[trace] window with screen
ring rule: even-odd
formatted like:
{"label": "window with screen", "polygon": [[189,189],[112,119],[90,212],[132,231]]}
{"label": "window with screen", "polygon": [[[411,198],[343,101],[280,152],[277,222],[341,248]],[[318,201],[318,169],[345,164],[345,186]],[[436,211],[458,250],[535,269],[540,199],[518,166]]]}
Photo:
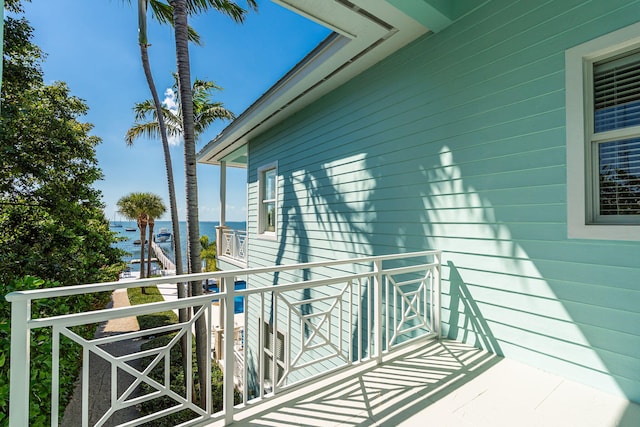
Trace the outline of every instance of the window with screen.
{"label": "window with screen", "polygon": [[567,229],[569,238],[605,239],[610,240],[640,240],[640,22],[573,47],[565,51],[566,71],[565,79],[566,91],[567,195]]}
{"label": "window with screen", "polygon": [[634,51],[612,59],[598,62],[593,65],[593,145],[594,157],[597,162],[597,191],[593,199],[597,201],[595,222],[639,222],[640,216],[640,52]]}
{"label": "window with screen", "polygon": [[271,236],[275,236],[277,221],[277,168],[276,164],[271,164],[258,169],[259,183],[259,195],[258,218],[258,233],[264,235]]}

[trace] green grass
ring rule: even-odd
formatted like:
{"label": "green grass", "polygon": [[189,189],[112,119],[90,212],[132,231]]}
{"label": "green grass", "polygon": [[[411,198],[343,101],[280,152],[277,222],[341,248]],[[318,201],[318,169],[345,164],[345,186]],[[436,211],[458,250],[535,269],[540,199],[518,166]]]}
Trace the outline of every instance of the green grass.
{"label": "green grass", "polygon": [[[136,316],[141,329],[148,329],[178,323],[178,316],[171,310],[167,311],[150,314]],[[127,290],[129,299],[131,305],[139,305],[164,301],[164,299],[156,286],[148,286],[144,288],[145,293],[142,292],[142,288],[130,288]]]}

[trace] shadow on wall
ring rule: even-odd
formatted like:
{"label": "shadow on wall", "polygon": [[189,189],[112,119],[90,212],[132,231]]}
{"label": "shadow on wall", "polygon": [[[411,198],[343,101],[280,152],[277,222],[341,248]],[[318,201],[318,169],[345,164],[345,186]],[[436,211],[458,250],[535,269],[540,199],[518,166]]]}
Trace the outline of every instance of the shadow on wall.
{"label": "shadow on wall", "polygon": [[470,291],[453,262],[448,261],[449,273],[449,292],[450,300],[448,308],[450,313],[448,337],[454,339],[467,343],[475,347],[484,349],[503,357],[503,353],[479,307],[473,298]]}
{"label": "shadow on wall", "polygon": [[[492,143],[493,156],[502,158],[494,163],[487,162],[487,146],[471,140],[479,135],[464,135],[441,138],[438,143],[425,143],[425,136],[417,132],[398,139],[402,125],[388,130],[381,125],[390,113],[386,110],[377,117],[369,111],[368,121],[379,121],[342,136],[332,135],[334,150],[327,150],[318,145],[312,165],[297,171],[280,170],[282,182],[282,219],[276,263],[304,262],[341,257],[442,249],[447,263],[444,267],[444,332],[450,336],[611,392],[621,392],[633,400],[640,400],[640,373],[637,354],[631,354],[635,344],[640,345],[637,308],[631,305],[638,296],[628,283],[632,266],[627,260],[640,258],[640,245],[600,245],[566,240],[566,212],[562,196],[567,189],[558,180],[560,165],[536,168],[522,151],[542,137],[534,135],[516,141],[507,136]],[[530,205],[533,197],[551,205],[548,209]],[[308,300],[312,294],[306,289],[300,297]],[[619,264],[611,268],[602,259]],[[341,101],[328,97],[327,104]],[[332,122],[336,129],[345,123]],[[489,170],[494,165],[505,170]],[[620,283],[611,287],[612,279]],[[357,109],[349,109],[357,117]]]}

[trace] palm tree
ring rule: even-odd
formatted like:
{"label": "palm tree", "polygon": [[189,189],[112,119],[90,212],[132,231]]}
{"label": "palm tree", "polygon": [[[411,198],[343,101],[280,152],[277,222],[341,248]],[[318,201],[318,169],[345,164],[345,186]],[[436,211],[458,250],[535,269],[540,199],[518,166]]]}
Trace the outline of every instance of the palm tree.
{"label": "palm tree", "polygon": [[148,243],[148,254],[147,273],[147,277],[150,277],[151,273],[151,249],[153,238],[153,234],[155,222],[155,218],[160,217],[166,211],[166,207],[160,197],[156,195],[151,194],[147,201],[147,213],[149,234]]}
{"label": "palm tree", "polygon": [[[151,212],[152,213],[158,212],[158,204],[162,204],[160,197],[151,193],[132,193],[119,199],[117,205],[121,214],[127,218],[132,220],[136,220],[140,233],[140,260],[141,264],[140,271],[140,278],[145,278],[145,250],[146,230]],[[165,210],[164,205],[162,205],[163,208],[162,213]]]}
{"label": "palm tree", "polygon": [[[153,16],[162,24],[168,24],[173,25],[173,14],[171,6],[159,0],[138,0],[138,42],[140,47],[141,59],[145,75],[152,97],[152,104],[157,111],[161,111],[162,107],[150,67],[148,52],[149,43],[147,33],[147,7],[151,6]],[[179,222],[171,157],[163,114],[158,117],[159,130],[157,134],[160,138],[162,143],[167,179],[169,202],[172,225],[172,241],[174,248],[176,275],[183,274],[183,260],[181,250],[181,243]],[[189,40],[200,44],[199,35],[189,27]],[[178,284],[178,298],[186,297],[183,285]],[[127,139],[127,144],[131,145],[133,141]],[[181,321],[187,321],[181,317]]]}
{"label": "palm tree", "polygon": [[[164,146],[167,135],[176,138],[183,136],[181,116],[182,108],[178,92],[178,77],[174,74],[175,82],[172,89],[174,98],[178,100],[177,104],[178,108],[176,113],[165,107],[160,108],[161,113],[158,117],[155,100],[151,99],[135,104],[134,109],[136,122],[127,132],[125,138],[127,145],[133,145],[135,140],[142,137],[151,138],[162,137]],[[226,109],[221,102],[213,101],[211,90],[220,88],[212,82],[196,79],[193,84],[192,92],[193,96],[194,126],[196,142],[203,132],[216,120],[231,120],[235,117],[233,113]],[[179,291],[185,292],[183,286],[178,284]],[[171,161],[168,153],[165,153],[165,160]],[[177,258],[182,256],[180,252],[174,252]],[[173,224],[174,230],[178,227],[177,220]],[[171,174],[171,183],[174,178]],[[179,241],[173,244],[178,246]]]}
{"label": "palm tree", "polygon": [[[176,275],[183,274],[180,231],[172,163],[168,139],[163,116],[161,113],[158,118],[159,135],[162,143],[167,179],[169,202],[172,225],[172,241],[174,248]],[[148,53],[147,22],[146,24],[147,12],[147,5],[150,0],[138,0],[139,43],[143,68],[145,75],[152,97],[154,107],[156,111],[160,111],[162,107],[153,78],[150,67]],[[155,15],[162,22],[169,22],[169,18],[172,14],[169,6],[155,0],[150,3]],[[186,297],[184,287],[180,284],[178,284],[178,297],[182,298]],[[180,321],[186,321],[186,318],[181,318]],[[127,139],[127,144],[133,143]],[[184,313],[181,317],[186,317]],[[164,21],[161,17],[165,17]]]}
{"label": "palm tree", "polygon": [[204,260],[204,271],[216,271],[217,268],[216,263],[216,245],[209,242],[209,239],[207,235],[203,235],[200,239],[201,247],[201,255]]}
{"label": "palm tree", "polygon": [[[177,69],[179,80],[179,91],[182,108],[185,171],[186,179],[187,237],[188,237],[187,250],[189,257],[189,271],[195,273],[201,271],[200,257],[199,226],[196,165],[195,134],[194,117],[188,42],[188,22],[187,15],[188,11],[195,13],[203,12],[211,8],[226,14],[238,22],[243,22],[246,11],[238,6],[235,2],[227,0],[169,0],[169,4],[173,7],[175,34]],[[196,355],[198,364],[199,380],[201,387],[200,406],[206,408],[206,394],[203,387],[206,383],[206,373],[204,367],[209,356],[206,344],[207,330],[205,320],[201,317],[196,323]],[[192,282],[191,286],[193,295],[199,295],[203,293],[201,282]],[[250,8],[257,9],[257,4],[255,0],[245,0]],[[190,5],[192,10],[187,10]]]}
{"label": "palm tree", "polygon": [[[175,33],[179,96],[182,107],[182,112],[186,184],[187,225],[189,264],[190,272],[200,272],[199,222],[198,213],[196,161],[195,139],[196,141],[191,84],[188,38],[189,30],[187,19],[187,14],[197,14],[205,12],[210,9],[216,10],[228,16],[237,22],[243,22],[248,11],[239,6],[236,2],[228,0],[168,0],[173,9],[173,18]],[[255,0],[245,0],[250,9],[257,9],[257,4]],[[202,293],[201,286],[193,284],[192,287],[195,295]]]}
{"label": "palm tree", "polygon": [[[155,138],[162,135],[162,129],[159,122],[164,122],[166,135],[174,138],[181,137],[183,133],[181,116],[182,112],[182,104],[179,97],[177,75],[174,75],[176,81],[172,89],[174,98],[178,100],[177,105],[177,113],[165,107],[161,107],[162,117],[158,117],[153,100],[147,100],[135,104],[134,109],[136,122],[126,133],[125,140],[128,145],[132,145],[136,139],[143,137],[150,138]],[[221,102],[213,101],[211,91],[212,89],[221,90],[213,82],[196,79],[192,86],[194,119],[194,131],[196,142],[205,130],[216,120],[231,120],[235,118],[234,114],[225,108]]]}

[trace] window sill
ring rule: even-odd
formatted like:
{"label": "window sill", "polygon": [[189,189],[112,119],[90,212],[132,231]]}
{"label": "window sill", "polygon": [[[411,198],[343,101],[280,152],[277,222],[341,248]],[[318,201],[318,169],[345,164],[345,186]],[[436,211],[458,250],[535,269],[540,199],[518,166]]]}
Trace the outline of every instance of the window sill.
{"label": "window sill", "polygon": [[258,233],[256,237],[261,240],[277,241],[277,236],[275,232],[264,232],[262,233]]}
{"label": "window sill", "polygon": [[571,239],[585,239],[608,240],[640,241],[640,225],[635,225],[615,224],[617,225],[603,224],[577,225],[571,226],[570,223],[568,231],[568,237]]}

